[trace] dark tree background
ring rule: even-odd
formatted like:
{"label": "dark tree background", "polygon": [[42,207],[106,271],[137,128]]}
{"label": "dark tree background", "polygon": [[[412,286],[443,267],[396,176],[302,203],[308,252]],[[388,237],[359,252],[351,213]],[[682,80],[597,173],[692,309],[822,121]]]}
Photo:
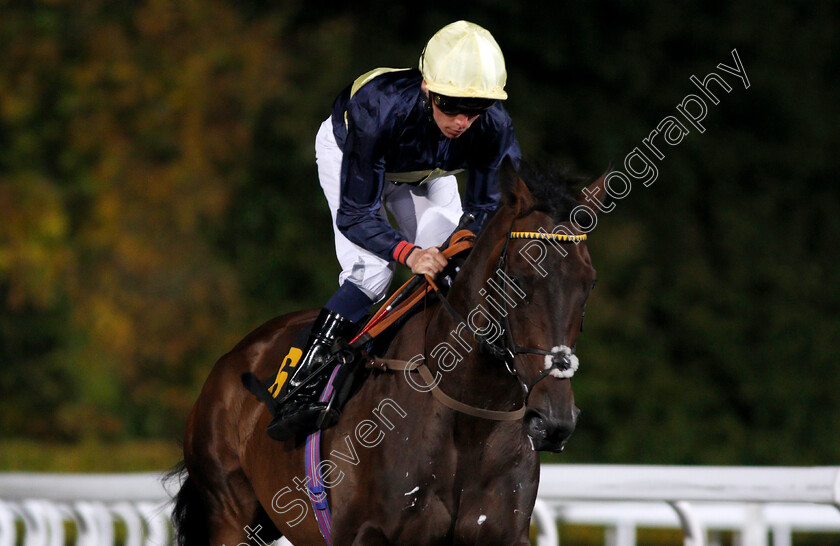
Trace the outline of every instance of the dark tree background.
{"label": "dark tree background", "polygon": [[[335,287],[337,271],[327,211],[314,168],[313,137],[337,93],[358,75],[376,66],[413,67],[425,42],[441,25],[465,18],[491,29],[505,53],[509,72],[507,103],[526,157],[559,161],[578,173],[596,176],[611,163],[621,169],[625,158],[689,94],[698,92],[688,78],[718,72],[732,87],[706,115],[703,134],[693,129],[678,146],[663,145],[657,180],[648,188],[637,181],[611,214],[603,214],[589,244],[600,280],[588,307],[586,331],[577,348],[583,366],[573,382],[583,419],[562,461],[743,464],[835,464],[840,457],[840,370],[837,361],[840,332],[840,192],[837,188],[840,8],[831,2],[552,2],[452,1],[440,4],[361,1],[345,3],[284,2],[51,0],[42,2],[0,2],[0,347],[0,436],[61,441],[176,437],[213,361],[254,326],[280,313],[321,305]],[[733,48],[742,60],[751,87],[716,68],[719,62],[733,67]]]}

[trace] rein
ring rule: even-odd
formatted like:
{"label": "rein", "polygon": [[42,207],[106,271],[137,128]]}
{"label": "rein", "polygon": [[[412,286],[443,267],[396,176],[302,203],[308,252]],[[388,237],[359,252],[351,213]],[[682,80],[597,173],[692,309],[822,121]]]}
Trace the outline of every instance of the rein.
{"label": "rein", "polygon": [[[518,346],[512,333],[506,299],[500,298],[505,302],[501,318],[505,334],[504,344],[500,345],[475,331],[443,295],[430,278],[417,276],[406,283],[383,305],[384,313],[380,310],[352,342],[351,346],[359,347],[383,331],[430,292],[434,293],[443,306],[456,322],[463,324],[479,344],[480,348],[488,352],[493,358],[503,361],[511,374],[516,377],[527,393],[522,407],[512,411],[498,411],[470,406],[452,398],[443,392],[436,383],[431,390],[433,396],[446,407],[471,416],[491,420],[507,421],[518,420],[524,417],[530,394],[539,382],[549,376],[560,379],[572,377],[579,365],[578,360],[569,347],[562,345],[548,350]],[[588,237],[584,234],[573,235],[538,232],[513,232],[513,219],[495,269],[506,274],[508,244],[511,239],[552,240],[563,242],[582,242]],[[434,378],[426,365],[402,360],[370,358],[369,367],[397,371],[417,371],[430,386],[434,383]],[[512,364],[517,355],[539,354],[545,358],[545,369],[529,384],[522,378]],[[465,231],[453,235],[443,251],[444,256],[448,258],[472,247],[475,237],[472,233]],[[426,283],[409,296],[404,296],[422,280]],[[399,306],[391,313],[399,301]]]}
{"label": "rein", "polygon": [[[431,391],[434,398],[443,405],[461,413],[482,419],[502,421],[513,421],[523,419],[526,409],[525,405],[516,410],[508,411],[489,410],[468,405],[449,396],[441,390],[436,384]],[[430,385],[434,384],[434,378],[428,367],[420,363],[401,360],[376,358],[371,361],[376,368],[385,368],[391,371],[417,371],[423,379]]]}

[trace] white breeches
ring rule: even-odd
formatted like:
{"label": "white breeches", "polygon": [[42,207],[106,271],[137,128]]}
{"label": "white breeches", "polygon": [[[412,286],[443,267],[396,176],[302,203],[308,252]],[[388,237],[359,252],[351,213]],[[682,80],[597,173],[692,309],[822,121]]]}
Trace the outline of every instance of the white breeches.
{"label": "white breeches", "polygon": [[[392,215],[406,239],[422,248],[441,244],[455,229],[462,213],[456,177],[449,175],[418,186],[385,182],[382,198],[383,206],[379,213],[387,219],[386,210]],[[342,268],[339,278],[339,286],[349,279],[374,301],[382,300],[393,277],[394,262],[384,260],[350,241],[338,230],[335,223],[340,197],[340,178],[343,153],[336,143],[332,128],[332,121],[329,117],[321,126],[317,134],[315,143],[316,159],[320,183],[326,197],[331,214],[335,237],[336,254]]]}

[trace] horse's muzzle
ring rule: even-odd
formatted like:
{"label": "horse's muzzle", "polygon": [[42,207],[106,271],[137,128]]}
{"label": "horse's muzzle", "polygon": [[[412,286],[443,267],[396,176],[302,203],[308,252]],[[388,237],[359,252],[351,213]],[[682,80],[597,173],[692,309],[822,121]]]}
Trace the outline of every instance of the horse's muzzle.
{"label": "horse's muzzle", "polygon": [[564,418],[549,417],[535,409],[528,409],[523,419],[527,433],[533,442],[534,450],[541,451],[562,452],[567,441],[574,431],[580,410],[574,406],[569,415]]}

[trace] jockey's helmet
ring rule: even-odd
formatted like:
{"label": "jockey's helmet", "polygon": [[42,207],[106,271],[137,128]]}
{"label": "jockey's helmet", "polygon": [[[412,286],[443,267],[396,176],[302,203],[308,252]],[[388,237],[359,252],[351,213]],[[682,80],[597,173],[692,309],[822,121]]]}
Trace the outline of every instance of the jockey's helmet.
{"label": "jockey's helmet", "polygon": [[473,23],[461,20],[450,24],[441,29],[429,40],[420,57],[419,66],[428,90],[432,93],[446,97],[461,97],[490,102],[507,99],[507,93],[503,90],[506,83],[506,72],[503,54],[499,46],[489,31]]}

